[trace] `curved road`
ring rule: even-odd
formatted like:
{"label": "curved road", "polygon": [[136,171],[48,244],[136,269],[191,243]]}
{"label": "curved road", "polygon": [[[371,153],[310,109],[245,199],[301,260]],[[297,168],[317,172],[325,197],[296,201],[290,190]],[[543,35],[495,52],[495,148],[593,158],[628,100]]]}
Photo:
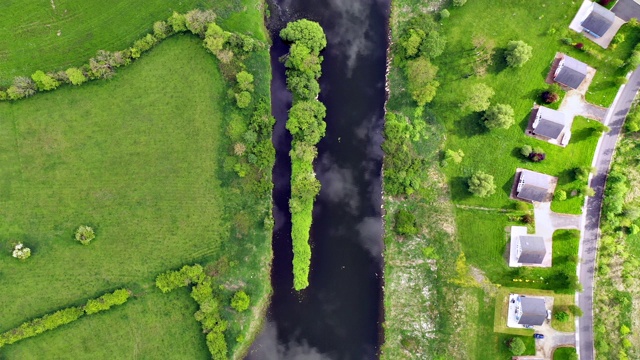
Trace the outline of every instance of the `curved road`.
{"label": "curved road", "polygon": [[584,311],[584,315],[579,318],[577,334],[578,350],[581,360],[593,360],[595,356],[593,325],[593,292],[594,270],[596,264],[597,244],[600,234],[599,230],[603,193],[617,142],[622,126],[637,92],[640,88],[640,66],[632,73],[627,84],[624,88],[613,106],[608,125],[612,131],[605,134],[600,143],[595,155],[594,165],[597,171],[590,181],[590,186],[595,190],[596,194],[587,200],[582,241],[580,245],[580,266],[578,272],[579,278],[584,290],[578,294],[578,306]]}

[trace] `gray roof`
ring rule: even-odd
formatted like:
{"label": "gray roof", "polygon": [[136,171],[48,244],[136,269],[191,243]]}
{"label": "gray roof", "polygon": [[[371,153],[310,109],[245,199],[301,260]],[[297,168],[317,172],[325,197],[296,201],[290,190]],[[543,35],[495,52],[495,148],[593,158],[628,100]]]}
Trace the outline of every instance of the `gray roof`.
{"label": "gray roof", "polygon": [[522,170],[518,181],[524,181],[524,184],[516,196],[522,199],[539,202],[546,201],[549,195],[550,182],[552,177],[548,175],[543,174],[527,170]]}
{"label": "gray roof", "polygon": [[522,251],[518,259],[519,263],[530,264],[541,264],[546,254],[546,250],[543,237],[539,236],[531,235],[523,235],[519,237],[520,245]]}
{"label": "gray roof", "polygon": [[565,119],[564,114],[556,110],[551,109],[543,106],[539,106],[537,114],[540,116],[540,120],[537,126],[533,129],[533,133],[539,135],[544,136],[550,138],[557,139],[562,133],[565,127],[566,123]]}
{"label": "gray roof", "polygon": [[604,7],[596,3],[593,4],[593,9],[587,18],[581,24],[584,29],[596,36],[600,37],[604,35],[614,22],[615,18],[615,14]]}
{"label": "gray roof", "polygon": [[538,326],[543,324],[546,319],[547,315],[545,303],[544,299],[540,298],[536,298],[524,297],[521,296],[520,298],[522,313],[521,317],[518,323],[524,325],[531,325]]}
{"label": "gray roof", "polygon": [[585,78],[587,74],[588,69],[588,65],[571,57],[563,54],[563,64],[561,68],[559,73],[554,78],[555,81],[570,87],[574,89],[577,89]]}

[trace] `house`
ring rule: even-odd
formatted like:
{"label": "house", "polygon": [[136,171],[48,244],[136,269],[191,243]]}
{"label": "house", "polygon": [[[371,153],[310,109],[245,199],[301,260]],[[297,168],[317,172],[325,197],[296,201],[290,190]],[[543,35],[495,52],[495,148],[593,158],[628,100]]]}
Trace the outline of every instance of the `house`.
{"label": "house", "polygon": [[589,15],[580,23],[584,31],[596,38],[602,37],[609,29],[613,24],[615,20],[615,14],[609,10],[602,6],[594,2],[589,10]]}
{"label": "house", "polygon": [[516,175],[517,182],[516,193],[517,198],[535,202],[543,202],[550,201],[552,196],[552,189],[554,186],[553,181],[554,183],[555,178],[545,174],[523,169],[518,173]]}
{"label": "house", "polygon": [[522,264],[542,264],[547,252],[544,240],[542,236],[530,235],[521,235],[516,238],[515,249],[515,256],[518,262]]}
{"label": "house", "polygon": [[543,324],[547,317],[547,311],[545,301],[543,298],[535,297],[528,297],[521,295],[516,297],[515,302],[516,300],[515,318],[518,324],[532,326],[539,326]]}
{"label": "house", "polygon": [[551,139],[559,139],[564,134],[566,125],[565,117],[563,113],[543,106],[540,106],[537,110],[535,118],[532,126],[534,134]]}
{"label": "house", "polygon": [[588,65],[573,58],[563,54],[554,73],[554,81],[573,89],[577,89],[585,78],[587,77]]}

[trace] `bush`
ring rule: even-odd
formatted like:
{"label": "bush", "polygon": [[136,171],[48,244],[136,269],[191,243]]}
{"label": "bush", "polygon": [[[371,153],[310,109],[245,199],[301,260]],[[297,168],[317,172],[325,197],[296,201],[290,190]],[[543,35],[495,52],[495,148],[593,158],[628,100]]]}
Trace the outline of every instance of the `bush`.
{"label": "bush", "polygon": [[523,145],[520,151],[521,155],[526,156],[524,157],[529,157],[533,150],[531,146],[529,145]]}
{"label": "bush", "polygon": [[72,307],[70,308],[64,309],[24,323],[18,327],[0,334],[0,347],[5,345],[12,344],[18,341],[38,335],[46,331],[54,329],[58,327],[76,320],[81,317],[85,312],[79,307]]}
{"label": "bush", "polygon": [[522,67],[532,56],[532,47],[528,45],[522,41],[510,41],[507,46],[505,54],[505,58],[508,66],[513,67]]}
{"label": "bush", "polygon": [[505,104],[497,104],[488,108],[483,117],[484,125],[489,129],[503,128],[505,129],[510,127],[515,123],[513,107]]}
{"label": "bush", "polygon": [[589,176],[589,175],[593,174],[596,170],[595,168],[588,166],[582,166],[584,167],[579,167],[574,169],[574,178],[577,180],[583,181],[587,181]]}
{"label": "bush", "polygon": [[157,276],[156,279],[156,286],[164,293],[166,293],[180,287],[185,287],[193,283],[201,282],[205,278],[204,269],[199,265],[198,264],[191,266],[185,265],[178,271],[168,271]]}
{"label": "bush", "polygon": [[545,103],[550,104],[555,102],[559,100],[559,96],[557,93],[547,90],[542,93],[542,98]]}
{"label": "bush", "polygon": [[89,245],[90,242],[95,238],[95,234],[93,229],[91,227],[84,225],[82,225],[76,230],[75,235],[75,239],[84,245]]}
{"label": "bush", "polygon": [[238,108],[243,109],[248,107],[251,102],[252,98],[251,94],[247,91],[241,91],[241,92],[235,95],[236,103],[238,107]]}
{"label": "bush", "polygon": [[254,79],[253,75],[245,71],[242,71],[236,74],[236,78],[238,85],[239,88],[243,91],[253,92],[254,88],[254,84],[253,86]]}
{"label": "bush", "polygon": [[521,221],[526,224],[531,224],[535,221],[534,220],[533,216],[529,214],[526,214],[521,217]]}
{"label": "bush", "polygon": [[554,316],[555,320],[556,320],[560,322],[567,322],[569,319],[569,315],[567,312],[563,311],[557,311],[559,312],[555,312]]}
{"label": "bush", "polygon": [[25,260],[31,256],[31,249],[25,246],[21,243],[19,243],[14,246],[14,248],[12,252],[12,256],[20,260]]}
{"label": "bush", "polygon": [[119,289],[112,293],[108,293],[101,296],[95,299],[89,299],[84,307],[85,314],[92,314],[110,309],[111,307],[123,304],[128,300],[130,296],[130,292],[126,289]]}
{"label": "bush", "polygon": [[584,51],[584,44],[580,42],[574,45],[575,48],[579,50]]}
{"label": "bush", "polygon": [[159,40],[165,39],[167,37],[173,33],[173,28],[165,21],[158,21],[154,23],[153,28],[153,35]]}
{"label": "bush", "polygon": [[589,186],[587,184],[582,190],[583,195],[589,197],[595,196],[595,190]]}
{"label": "bush", "polygon": [[535,147],[529,155],[529,159],[534,162],[540,162],[546,159],[546,154],[543,149],[539,147]]}
{"label": "bush", "polygon": [[450,161],[454,162],[456,164],[460,164],[462,161],[464,157],[464,152],[460,149],[456,151],[449,149],[448,148],[445,152],[445,156],[444,158],[445,162],[449,162]]}
{"label": "bush", "polygon": [[19,76],[14,78],[13,83],[7,90],[7,94],[8,98],[12,100],[16,100],[31,96],[37,92],[37,88],[36,84],[32,79],[28,77]]}
{"label": "bush", "polygon": [[467,0],[453,0],[453,5],[457,7],[460,7],[466,4]]}
{"label": "bush", "polygon": [[250,304],[250,297],[243,291],[239,291],[237,292],[236,292],[231,300],[231,304],[232,308],[239,312],[242,312],[248,309]]}
{"label": "bush", "polygon": [[394,231],[399,235],[408,236],[415,235],[419,232],[416,226],[416,219],[414,215],[409,211],[404,209],[400,209],[395,215],[394,220]]}
{"label": "bush", "polygon": [[187,30],[186,23],[186,19],[184,14],[180,14],[174,11],[172,15],[167,21],[167,22],[172,28],[174,32],[182,32]]}
{"label": "bush", "polygon": [[522,354],[526,351],[526,347],[522,339],[520,338],[512,338],[508,340],[508,347],[510,351],[512,354],[517,356]]}
{"label": "bush", "polygon": [[61,84],[57,80],[46,74],[42,71],[38,70],[38,71],[31,75],[32,80],[36,83],[38,90],[43,91],[47,91],[52,90],[57,88]]}
{"label": "bush", "polygon": [[573,314],[575,317],[579,317],[583,316],[583,312],[581,308],[579,306],[575,305],[570,305],[569,304],[568,309],[572,315]]}
{"label": "bush", "polygon": [[446,19],[450,17],[450,12],[446,9],[444,9],[440,11],[439,15],[441,20]]}
{"label": "bush", "polygon": [[195,9],[188,12],[185,16],[185,24],[186,28],[194,34],[200,36],[204,36],[208,24],[214,22],[216,17],[215,13],[211,10],[203,10]]}
{"label": "bush", "polygon": [[87,81],[87,79],[84,75],[82,71],[77,68],[69,68],[65,72],[71,84],[75,85],[79,85]]}
{"label": "bush", "polygon": [[469,187],[469,191],[473,194],[480,197],[486,197],[491,195],[495,193],[496,187],[494,183],[494,177],[481,171],[478,171],[470,177],[468,183]]}
{"label": "bush", "polygon": [[567,199],[567,195],[566,191],[562,190],[557,190],[554,195],[554,200],[561,201],[563,201]]}

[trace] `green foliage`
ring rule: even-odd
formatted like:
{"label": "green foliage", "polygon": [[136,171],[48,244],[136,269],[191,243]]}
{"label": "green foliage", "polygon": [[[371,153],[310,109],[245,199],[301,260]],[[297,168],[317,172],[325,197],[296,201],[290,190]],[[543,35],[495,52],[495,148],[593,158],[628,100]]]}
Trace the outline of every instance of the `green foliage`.
{"label": "green foliage", "polygon": [[47,91],[52,90],[57,88],[61,84],[57,80],[46,74],[42,71],[38,70],[33,74],[31,76],[32,80],[37,84],[38,90],[43,91]]}
{"label": "green foliage", "polygon": [[236,78],[238,85],[239,88],[243,91],[253,92],[254,88],[254,84],[253,86],[254,79],[253,75],[245,71],[242,71],[236,74]]}
{"label": "green foliage", "polygon": [[305,19],[301,19],[293,22],[288,23],[286,27],[280,31],[280,37],[284,40],[292,43],[296,43],[302,45],[311,51],[315,55],[319,54],[320,51],[326,47],[327,43],[325,34],[321,26],[316,22]]}
{"label": "green foliage", "polygon": [[205,39],[203,45],[210,51],[220,58],[219,53],[224,47],[231,35],[231,34],[225,31],[215,23],[210,23],[206,31],[205,35]]}
{"label": "green foliage", "polygon": [[241,109],[247,108],[250,104],[252,99],[251,93],[247,91],[241,91],[240,93],[236,94],[235,93],[236,105]]}
{"label": "green foliage", "polygon": [[173,33],[173,26],[169,25],[167,21],[158,21],[154,23],[153,28],[153,34],[158,40],[162,40],[164,39]]}
{"label": "green foliage", "polygon": [[83,83],[87,81],[87,79],[84,75],[82,71],[76,68],[70,68],[66,70],[66,74],[68,77],[70,82],[74,85],[80,85]]}
{"label": "green foliage", "polygon": [[567,194],[565,190],[564,190],[558,189],[560,190],[556,190],[554,196],[554,200],[561,201],[563,201],[567,199]]}
{"label": "green foliage", "polygon": [[456,164],[460,164],[462,161],[464,157],[464,152],[460,149],[456,151],[455,151],[451,149],[447,149],[445,152],[445,161],[447,164],[450,160]]}
{"label": "green foliage", "polygon": [[594,174],[596,169],[592,167],[579,167],[574,169],[574,176],[576,180],[585,181],[588,179],[589,175]]}
{"label": "green foliage", "polygon": [[439,14],[441,20],[446,19],[450,17],[450,12],[446,9],[444,9],[440,11]]}
{"label": "green foliage", "polygon": [[564,311],[558,311],[560,312],[555,312],[554,316],[555,320],[559,321],[560,322],[566,322],[568,321],[570,317],[568,313]]}
{"label": "green foliage", "polygon": [[508,347],[511,353],[516,356],[521,355],[526,351],[526,348],[524,343],[521,338],[517,337],[509,339],[508,342]]}
{"label": "green foliage", "polygon": [[398,235],[407,236],[416,235],[419,231],[416,225],[416,219],[414,214],[405,209],[401,209],[396,212],[394,219],[394,230]]}
{"label": "green foliage", "polygon": [[471,176],[468,181],[469,191],[473,194],[480,197],[487,197],[495,193],[496,187],[494,183],[494,177],[482,171],[478,171]]}
{"label": "green foliage", "polygon": [[486,85],[482,83],[478,83],[471,86],[465,93],[465,97],[463,101],[463,107],[470,110],[475,112],[479,112],[484,111],[488,109],[490,105],[490,99],[495,93],[493,89]]}
{"label": "green foliage", "polygon": [[239,312],[242,312],[248,309],[250,304],[250,297],[243,291],[239,291],[234,294],[234,295],[231,300],[231,304],[232,308]]}
{"label": "green foliage", "polygon": [[526,145],[523,145],[520,151],[521,155],[522,155],[525,157],[529,157],[530,155],[533,151],[532,147],[530,145],[524,144]]}
{"label": "green foliage", "polygon": [[16,100],[31,96],[35,94],[37,90],[36,83],[32,79],[28,77],[19,76],[14,78],[13,83],[7,90],[8,98],[12,100]]}
{"label": "green foliage", "polygon": [[460,7],[464,5],[465,3],[466,5],[467,0],[453,0],[453,5],[457,7]]}
{"label": "green foliage", "polygon": [[184,15],[185,23],[186,28],[195,35],[204,36],[207,29],[208,24],[213,23],[216,18],[216,14],[211,10],[205,10],[195,9],[190,11]]}
{"label": "green foliage", "polygon": [[313,145],[317,144],[325,134],[326,128],[326,124],[323,120],[326,115],[326,109],[324,105],[317,100],[308,100],[304,101],[299,101],[294,104],[289,111],[289,117],[286,126],[296,142],[302,142]]}
{"label": "green foliage", "polygon": [[85,313],[89,315],[92,314],[110,309],[113,306],[124,304],[129,298],[131,294],[128,289],[118,289],[112,293],[108,293],[101,296],[95,299],[89,299],[84,307]]}
{"label": "green foliage", "polygon": [[507,64],[511,67],[522,67],[532,56],[532,47],[526,44],[525,42],[519,40],[517,41],[510,41],[507,46],[505,53],[505,57]]}
{"label": "green foliage", "polygon": [[580,317],[583,316],[583,312],[581,308],[579,306],[575,305],[571,304],[573,305],[569,305],[568,308],[569,312],[576,317]]}
{"label": "green foliage", "polygon": [[514,111],[512,107],[508,105],[504,104],[496,104],[488,108],[483,117],[484,124],[488,129],[492,129],[501,128],[506,129],[512,126],[515,122],[514,115]]}
{"label": "green foliage", "polygon": [[14,247],[13,251],[12,252],[12,257],[16,258],[20,260],[24,260],[28,259],[31,255],[31,249],[25,246],[21,243],[17,243]]}
{"label": "green foliage", "polygon": [[78,307],[72,307],[70,308],[64,309],[24,323],[18,327],[0,334],[0,348],[6,345],[11,344],[24,339],[38,335],[46,331],[54,329],[58,327],[76,320],[84,314],[83,310]]}
{"label": "green foliage", "polygon": [[623,336],[625,336],[631,333],[631,331],[629,327],[623,324],[620,328],[620,334]]}
{"label": "green foliage", "polygon": [[428,58],[424,57],[422,57],[408,61],[405,69],[405,73],[408,79],[408,89],[412,97],[418,104],[418,106],[423,106],[431,101],[435,96],[437,89],[439,86],[439,82],[435,80],[438,68],[430,62]]}
{"label": "green foliage", "polygon": [[166,293],[180,287],[185,287],[193,283],[197,283],[203,281],[204,277],[204,270],[202,266],[198,264],[191,266],[185,265],[178,271],[168,271],[157,276],[156,279],[156,286],[164,293]]}
{"label": "green foliage", "polygon": [[95,234],[94,229],[90,227],[85,225],[80,225],[82,226],[79,226],[75,233],[75,240],[80,242],[81,244],[85,245],[89,245],[90,242],[95,238]]}
{"label": "green foliage", "polygon": [[185,15],[174,11],[172,15],[168,18],[167,22],[171,27],[173,30],[173,32],[183,32],[187,30],[186,22],[186,18]]}

